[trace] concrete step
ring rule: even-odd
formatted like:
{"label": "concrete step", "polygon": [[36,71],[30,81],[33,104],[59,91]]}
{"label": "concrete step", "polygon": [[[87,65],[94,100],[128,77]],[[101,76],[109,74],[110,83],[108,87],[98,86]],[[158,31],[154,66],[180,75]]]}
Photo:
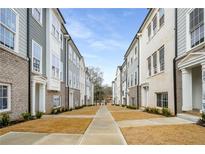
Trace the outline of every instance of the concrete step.
{"label": "concrete step", "polygon": [[184,113],[179,113],[181,114],[177,114],[177,117],[187,120],[191,121],[195,123],[201,118],[198,116],[196,116]]}

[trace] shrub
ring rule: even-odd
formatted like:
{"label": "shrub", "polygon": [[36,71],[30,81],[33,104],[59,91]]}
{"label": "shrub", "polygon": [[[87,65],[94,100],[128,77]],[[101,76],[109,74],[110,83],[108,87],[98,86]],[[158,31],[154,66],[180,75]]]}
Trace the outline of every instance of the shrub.
{"label": "shrub", "polygon": [[58,109],[54,108],[53,110],[52,108],[51,114],[57,114],[58,113]]}
{"label": "shrub", "polygon": [[36,118],[39,119],[42,117],[43,113],[44,112],[36,112]]}
{"label": "shrub", "polygon": [[202,121],[205,122],[205,112],[202,112],[201,118],[202,116]]}
{"label": "shrub", "polygon": [[137,109],[137,107],[135,106],[127,106],[127,108],[132,109]]}
{"label": "shrub", "polygon": [[8,126],[10,122],[10,117],[8,113],[2,113],[1,115],[0,122],[2,126]]}
{"label": "shrub", "polygon": [[149,112],[150,108],[149,107],[145,107],[143,111],[145,112]]}
{"label": "shrub", "polygon": [[123,107],[126,107],[126,105],[124,104],[120,105]]}
{"label": "shrub", "polygon": [[119,104],[115,104],[115,106],[119,106]]}
{"label": "shrub", "polygon": [[167,108],[163,108],[162,111],[162,115],[167,116],[167,117],[172,115],[171,114],[171,113],[169,109]]}
{"label": "shrub", "polygon": [[27,112],[23,112],[22,114],[21,112],[21,116],[22,116],[24,120],[28,120],[32,119],[31,113]]}

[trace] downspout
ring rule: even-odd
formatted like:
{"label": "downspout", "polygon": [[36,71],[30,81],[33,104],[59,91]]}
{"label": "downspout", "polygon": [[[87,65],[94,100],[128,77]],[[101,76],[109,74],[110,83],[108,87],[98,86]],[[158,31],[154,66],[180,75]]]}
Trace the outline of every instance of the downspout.
{"label": "downspout", "polygon": [[29,39],[30,35],[29,36],[30,31],[29,26],[30,28],[29,23],[30,25],[29,15],[29,8],[27,8],[27,50],[28,64],[28,111],[30,114],[31,110],[31,62],[29,50],[30,44],[29,44],[30,42],[30,37]]}
{"label": "downspout", "polygon": [[70,36],[68,40],[66,37],[66,46],[67,52],[66,50],[67,56],[67,62],[66,60],[67,66],[66,64],[67,68],[67,80],[68,94],[68,109],[70,109],[69,98],[69,52],[68,43],[71,39]]}
{"label": "downspout", "polygon": [[140,101],[139,97],[139,93],[140,89],[139,84],[139,76],[140,78],[139,71],[140,73],[139,68],[139,61],[140,59],[139,54],[140,48],[139,37],[137,38],[138,40],[138,61],[137,72],[138,70],[137,74],[138,78],[137,89],[137,108],[141,107],[140,106],[139,99]]}
{"label": "downspout", "polygon": [[177,115],[177,98],[176,94],[177,96],[176,87],[176,65],[177,51],[177,8],[175,8],[175,56],[173,60],[173,74],[174,86],[173,84],[174,88],[174,114]]}

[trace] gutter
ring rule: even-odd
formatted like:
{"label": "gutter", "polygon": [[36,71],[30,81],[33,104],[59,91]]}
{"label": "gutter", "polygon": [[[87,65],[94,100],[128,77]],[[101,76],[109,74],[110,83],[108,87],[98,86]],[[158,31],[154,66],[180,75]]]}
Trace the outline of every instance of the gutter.
{"label": "gutter", "polygon": [[140,102],[138,101],[140,101],[139,94],[140,89],[139,85],[139,81],[141,80],[139,80],[140,74],[139,76],[140,72],[139,68],[140,62],[140,56],[139,58],[140,54],[140,44],[139,40],[140,41],[138,36],[138,67],[137,65],[138,75],[137,73],[138,79],[137,92],[137,108],[141,107],[140,106]]}
{"label": "gutter", "polygon": [[173,60],[173,74],[174,86],[173,84],[174,88],[174,114],[177,115],[177,97],[176,94],[177,96],[176,85],[176,65],[177,51],[177,45],[178,47],[177,42],[177,29],[178,31],[177,26],[177,8],[175,8],[175,58]]}
{"label": "gutter", "polygon": [[30,36],[29,34],[30,32],[29,26],[30,28],[29,23],[30,23],[29,16],[29,8],[27,8],[27,50],[28,64],[28,112],[31,113],[31,62],[29,50],[30,45],[29,47],[30,39],[29,40]]}
{"label": "gutter", "polygon": [[69,88],[70,90],[69,83],[69,61],[68,63],[69,59],[69,56],[68,58],[69,54],[68,51],[69,53],[68,42],[72,39],[70,37],[68,38],[66,38],[66,54],[67,52],[66,56],[67,62],[66,60],[67,66],[66,64],[67,68],[67,75],[66,80],[67,80],[68,94],[67,92],[68,96],[68,109],[70,109],[69,98]]}

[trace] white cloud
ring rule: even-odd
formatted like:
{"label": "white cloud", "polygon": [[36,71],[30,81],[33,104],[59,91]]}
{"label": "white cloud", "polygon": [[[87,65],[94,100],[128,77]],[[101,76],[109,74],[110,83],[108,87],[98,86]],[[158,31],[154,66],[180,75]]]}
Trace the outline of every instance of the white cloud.
{"label": "white cloud", "polygon": [[92,37],[94,35],[91,29],[89,29],[86,25],[79,21],[72,19],[72,23],[71,21],[69,26],[68,24],[67,27],[68,30],[71,35],[72,36],[76,38],[84,39],[88,39]]}

